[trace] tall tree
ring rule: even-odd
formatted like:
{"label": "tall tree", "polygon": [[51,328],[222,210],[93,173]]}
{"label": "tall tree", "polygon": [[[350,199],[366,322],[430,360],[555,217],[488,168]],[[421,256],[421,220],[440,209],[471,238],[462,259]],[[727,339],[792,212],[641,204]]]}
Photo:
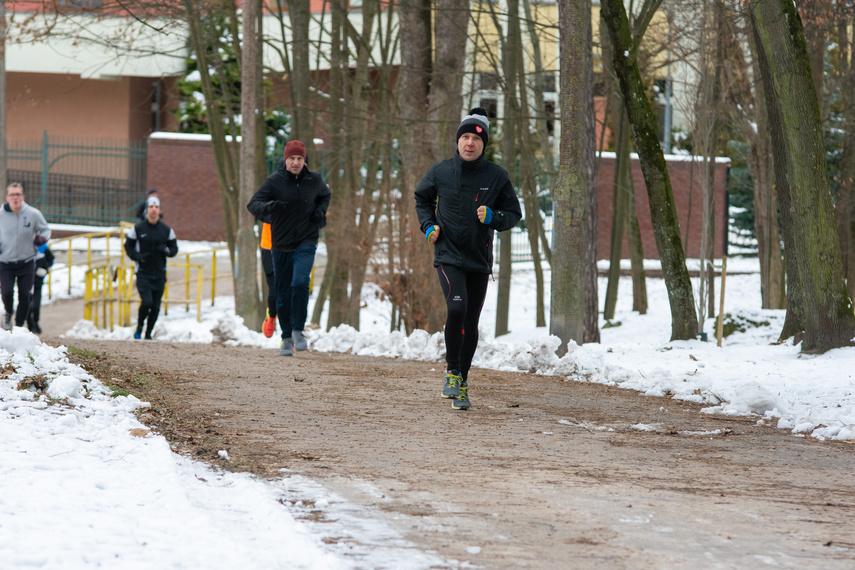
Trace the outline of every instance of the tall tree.
{"label": "tall tree", "polygon": [[[502,160],[513,181],[518,181],[515,171],[515,160],[518,143],[517,130],[522,130],[522,125],[517,125],[520,112],[518,89],[521,84],[518,74],[519,70],[518,60],[522,59],[522,42],[518,0],[508,0],[507,31],[503,38],[499,27],[499,35],[502,48],[502,75],[504,82],[504,97],[502,131]],[[512,257],[511,250],[512,232],[501,232],[499,235],[500,255],[495,330],[495,335],[499,336],[509,332],[508,322],[509,314]]]}
{"label": "tall tree", "polygon": [[725,51],[729,54],[729,61],[725,68],[727,90],[725,96],[728,101],[725,110],[738,133],[748,146],[747,160],[753,183],[754,215],[754,231],[757,241],[761,283],[761,307],[765,309],[784,309],[786,305],[785,277],[778,220],[778,203],[775,191],[774,176],[768,120],[753,35],[745,30],[745,19],[724,19],[725,26],[731,26]]}
{"label": "tall tree", "polygon": [[400,37],[402,62],[399,80],[399,121],[401,128],[402,191],[394,206],[397,236],[397,264],[389,269],[390,277],[386,291],[400,311],[399,316],[409,334],[415,327],[433,332],[440,330],[445,319],[444,304],[433,266],[433,253],[419,229],[413,196],[414,189],[437,155],[431,139],[423,132],[422,127],[427,124],[433,63],[431,18],[432,14],[430,0],[402,0],[399,4],[401,28],[408,31]]}
{"label": "tall tree", "polygon": [[794,239],[786,242],[788,273],[792,264],[800,282],[804,317],[803,351],[822,351],[850,344],[855,332],[855,318],[844,280],[839,240],[836,232],[829,185],[820,112],[801,20],[794,4],[785,0],[751,0],[748,6],[753,32],[756,38],[761,74],[764,86],[772,133],[774,160],[782,207],[790,214],[784,218]]}
{"label": "tall tree", "polygon": [[7,148],[6,125],[6,67],[5,60],[7,29],[6,18],[5,2],[2,2],[0,9],[0,188],[5,192],[7,185]]}
{"label": "tall tree", "polygon": [[559,354],[564,354],[570,341],[582,344],[585,340],[586,277],[589,183],[586,170],[586,145],[591,144],[587,131],[591,126],[586,116],[591,110],[587,102],[591,95],[591,3],[580,0],[560,0],[558,4],[560,37],[560,89],[561,131],[558,176],[553,193],[555,247],[553,254],[550,317],[550,333],[561,339]]}
{"label": "tall tree", "polygon": [[[311,118],[310,90],[310,72],[309,49],[310,43],[309,28],[311,19],[310,0],[288,0],[288,15],[293,39],[285,52],[291,55],[290,66],[285,68],[288,73],[288,84],[291,100],[291,139],[302,140],[311,154],[314,147],[313,141],[315,137],[313,130]],[[287,54],[284,60],[288,63]]]}
{"label": "tall tree", "polygon": [[835,211],[841,248],[844,272],[847,282],[847,288],[850,298],[855,298],[855,217],[853,213],[855,206],[855,65],[852,60],[853,54],[853,35],[855,35],[855,23],[853,19],[853,8],[848,6],[838,15],[837,36],[839,48],[839,69],[840,91],[843,109],[844,140],[840,171],[840,178]]}
{"label": "tall tree", "polygon": [[[262,79],[259,64],[261,58],[258,29],[261,0],[244,0],[243,5],[242,36],[243,42],[241,69],[241,113],[242,141],[240,147],[240,171],[239,204],[248,204],[259,185],[257,164],[259,117],[263,116],[263,110],[258,107]],[[239,208],[236,241],[238,262],[235,295],[235,309],[237,314],[243,316],[246,326],[257,331],[262,324],[257,276],[258,265],[256,261],[258,242],[254,232],[254,218],[244,206]]]}
{"label": "tall tree", "polygon": [[698,334],[697,316],[694,309],[694,295],[686,266],[670,179],[661,146],[658,139],[657,119],[653,112],[642,81],[637,60],[637,49],[633,47],[626,11],[621,0],[603,0],[602,5],[603,18],[607,27],[611,44],[613,66],[618,77],[647,189],[656,242],[668,294],[672,318],[671,340],[692,339]]}

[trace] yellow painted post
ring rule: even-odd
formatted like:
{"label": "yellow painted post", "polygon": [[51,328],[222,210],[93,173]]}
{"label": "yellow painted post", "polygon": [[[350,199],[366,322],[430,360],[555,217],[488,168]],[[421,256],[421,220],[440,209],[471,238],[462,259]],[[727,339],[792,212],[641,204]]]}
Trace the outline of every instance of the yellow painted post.
{"label": "yellow painted post", "polygon": [[720,295],[719,314],[717,322],[717,346],[722,347],[723,329],[724,306],[725,296],[726,268],[727,257],[723,257],[722,263],[721,280],[720,288],[721,290]]}
{"label": "yellow painted post", "polygon": [[212,277],[211,300],[211,305],[214,306],[214,301],[216,293],[217,269],[217,250],[212,251]]}
{"label": "yellow painted post", "polygon": [[197,278],[197,291],[196,298],[197,318],[197,322],[201,322],[201,306],[203,286],[203,269],[202,264],[198,265]]}
{"label": "yellow painted post", "polygon": [[72,268],[72,245],[73,241],[69,237],[68,242],[68,259],[67,263],[68,275],[68,295],[71,295]]}
{"label": "yellow painted post", "polygon": [[92,315],[90,303],[91,301],[91,277],[90,272],[87,272],[85,276],[84,303],[84,319],[92,321]]}
{"label": "yellow painted post", "polygon": [[[191,278],[190,269],[190,254],[186,254],[185,261],[185,298],[189,300],[190,296],[190,276]],[[186,312],[189,312],[189,303],[186,307]]]}

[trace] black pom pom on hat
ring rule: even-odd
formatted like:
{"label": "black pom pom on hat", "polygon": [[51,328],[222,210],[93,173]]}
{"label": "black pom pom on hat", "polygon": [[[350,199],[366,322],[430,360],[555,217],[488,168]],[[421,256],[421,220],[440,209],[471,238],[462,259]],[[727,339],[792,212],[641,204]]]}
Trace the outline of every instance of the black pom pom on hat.
{"label": "black pom pom on hat", "polygon": [[468,115],[463,118],[457,130],[456,138],[458,141],[464,133],[474,133],[482,138],[485,148],[488,142],[489,121],[487,115],[487,111],[483,108],[477,107],[472,109]]}

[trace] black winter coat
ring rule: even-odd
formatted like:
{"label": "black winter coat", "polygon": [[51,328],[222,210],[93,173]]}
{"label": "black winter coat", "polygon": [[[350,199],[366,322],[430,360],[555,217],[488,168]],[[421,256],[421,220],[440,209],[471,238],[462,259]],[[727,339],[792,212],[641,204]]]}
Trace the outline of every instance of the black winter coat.
{"label": "black winter coat", "polygon": [[126,252],[131,259],[136,262],[136,275],[147,277],[154,280],[166,282],[166,258],[177,256],[178,249],[176,235],[170,227],[160,221],[155,224],[151,224],[146,220],[137,224],[127,232],[124,247]]}
{"label": "black winter coat", "polygon": [[326,225],[326,213],[330,202],[331,191],[318,172],[309,171],[305,165],[300,174],[295,176],[286,169],[284,161],[280,161],[276,172],[270,174],[247,205],[248,210],[257,218],[269,222],[271,226],[271,242],[273,251],[288,252],[293,251],[303,244],[318,243],[320,229]]}
{"label": "black winter coat", "polygon": [[[463,161],[457,153],[454,157],[435,164],[430,168],[415,190],[416,209],[422,233],[435,224],[441,229],[435,245],[434,267],[446,264],[468,271],[492,274],[494,230],[503,231],[513,228],[519,221],[522,215],[520,205],[507,172],[499,166],[487,160],[484,155],[473,161]],[[475,213],[480,206],[487,206],[492,210],[493,218],[489,224],[482,224]]]}

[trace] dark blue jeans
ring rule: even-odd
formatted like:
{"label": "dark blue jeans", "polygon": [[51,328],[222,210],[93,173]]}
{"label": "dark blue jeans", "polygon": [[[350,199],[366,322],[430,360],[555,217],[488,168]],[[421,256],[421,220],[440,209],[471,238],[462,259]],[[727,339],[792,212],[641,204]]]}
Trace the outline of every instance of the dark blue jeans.
{"label": "dark blue jeans", "polygon": [[[0,289],[5,313],[15,316],[15,326],[22,327],[26,322],[30,307],[30,296],[35,276],[35,260],[16,262],[0,262]],[[13,313],[14,299],[14,288],[17,282],[18,300],[17,310]]]}
{"label": "dark blue jeans", "polygon": [[283,339],[290,338],[292,331],[303,331],[307,318],[310,280],[317,244],[300,246],[294,252],[286,252],[272,251],[278,317]]}

